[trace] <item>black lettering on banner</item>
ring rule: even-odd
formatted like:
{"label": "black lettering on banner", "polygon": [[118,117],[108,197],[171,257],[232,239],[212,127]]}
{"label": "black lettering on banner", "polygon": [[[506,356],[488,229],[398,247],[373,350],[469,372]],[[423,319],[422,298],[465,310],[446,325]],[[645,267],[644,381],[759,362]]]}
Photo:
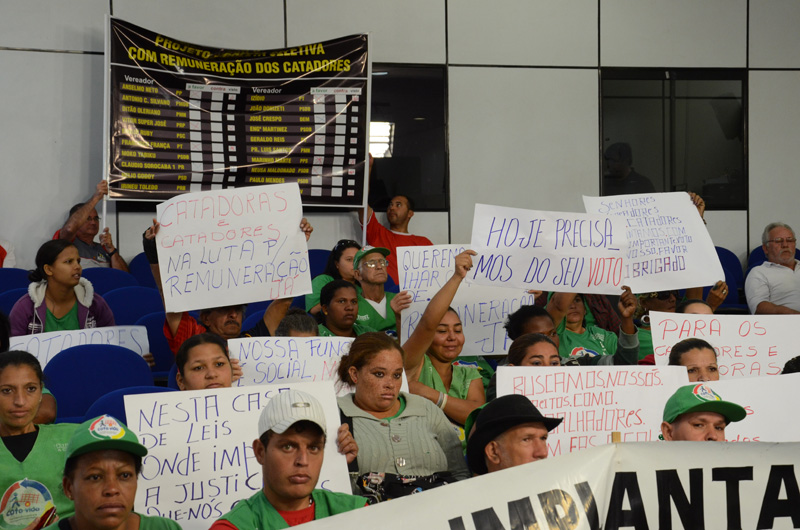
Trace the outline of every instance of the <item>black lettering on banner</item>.
{"label": "black lettering on banner", "polygon": [[683,528],[691,528],[695,530],[704,530],[703,483],[703,472],[701,468],[689,469],[689,479],[690,499],[688,499],[677,472],[673,469],[656,471],[657,494],[659,509],[658,519],[660,528],[672,528],[672,501],[674,503]]}
{"label": "black lettering on banner", "polygon": [[596,502],[592,491],[588,483],[589,482],[582,482],[575,485],[577,491],[587,518],[587,521],[591,530],[600,530],[599,516]]}
{"label": "black lettering on banner", "polygon": [[536,519],[529,496],[524,498],[509,502],[508,507],[511,530],[539,530],[539,526]]}
{"label": "black lettering on banner", "polygon": [[750,481],[753,480],[753,467],[733,467],[729,468],[712,468],[712,481],[724,481],[726,484],[727,527],[728,530],[737,530],[742,529],[739,488],[739,482],[746,480]]}
{"label": "black lettering on banner", "polygon": [[[773,528],[775,517],[791,517],[794,529],[800,527],[800,493],[793,465],[773,465],[771,467],[759,516],[757,528]],[[782,487],[786,489],[786,499],[779,499]]]}
{"label": "black lettering on banner", "polygon": [[[571,496],[566,492],[560,489],[555,489],[539,494],[538,497],[540,502],[550,529],[553,530],[569,530],[575,528],[579,521],[579,513]],[[559,515],[558,508],[560,506],[564,513],[563,517]]]}
{"label": "black lettering on banner", "polygon": [[[605,530],[617,530],[624,527],[632,527],[638,530],[649,530],[636,472],[617,472],[614,477],[605,526]],[[630,505],[630,510],[623,510],[626,494]]]}
{"label": "black lettering on banner", "polygon": [[466,530],[463,521],[464,520],[460,517],[456,517],[458,518],[451,519],[448,521],[450,528],[450,530]]}
{"label": "black lettering on banner", "polygon": [[485,530],[506,530],[501,522],[492,508],[488,508],[477,512],[473,512],[472,515],[473,521],[476,529]]}

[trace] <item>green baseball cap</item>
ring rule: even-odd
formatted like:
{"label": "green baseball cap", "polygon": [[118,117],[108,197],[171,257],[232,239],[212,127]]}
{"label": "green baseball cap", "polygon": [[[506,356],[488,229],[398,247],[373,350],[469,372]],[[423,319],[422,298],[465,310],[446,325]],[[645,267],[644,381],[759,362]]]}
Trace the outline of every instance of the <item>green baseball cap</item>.
{"label": "green baseball cap", "polygon": [[705,384],[694,384],[681,387],[669,398],[664,408],[663,421],[671,424],[682,414],[693,412],[713,412],[721,414],[725,419],[727,423],[740,421],[745,418],[747,414],[744,408],[737,404],[723,400],[711,387]]}
{"label": "green baseball cap", "polygon": [[388,249],[381,247],[364,246],[363,248],[358,251],[355,255],[353,260],[353,264],[354,270],[358,269],[361,259],[365,256],[372,253],[377,252],[381,254],[385,257],[388,257],[391,253]]}
{"label": "green baseball cap", "polygon": [[124,423],[109,415],[102,415],[81,424],[77,427],[70,440],[67,447],[67,459],[90,452],[105,450],[118,450],[142,457],[146,455],[148,451],[139,441],[137,435],[130,430]]}

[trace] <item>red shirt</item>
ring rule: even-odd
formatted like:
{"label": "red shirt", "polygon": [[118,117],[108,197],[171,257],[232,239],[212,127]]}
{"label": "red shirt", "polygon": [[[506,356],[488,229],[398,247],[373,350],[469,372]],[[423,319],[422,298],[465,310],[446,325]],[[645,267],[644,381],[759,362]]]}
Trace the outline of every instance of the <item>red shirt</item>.
{"label": "red shirt", "polygon": [[396,248],[406,246],[429,246],[433,243],[426,237],[396,232],[390,230],[379,223],[373,211],[367,225],[367,243],[372,246],[387,248],[391,253],[387,258],[389,264],[387,272],[394,282],[399,285],[399,278],[397,265]]}

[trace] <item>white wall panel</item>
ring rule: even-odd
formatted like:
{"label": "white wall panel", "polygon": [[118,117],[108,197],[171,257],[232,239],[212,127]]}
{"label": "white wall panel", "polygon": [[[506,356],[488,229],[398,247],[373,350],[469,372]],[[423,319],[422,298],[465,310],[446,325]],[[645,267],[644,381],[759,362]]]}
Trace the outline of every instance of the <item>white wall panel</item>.
{"label": "white wall panel", "polygon": [[[707,228],[710,235],[715,246],[720,246],[732,251],[738,257],[744,268],[749,252],[747,241],[747,211],[706,211],[704,217],[707,222]],[[751,248],[759,243],[751,242]]]}
{"label": "white wall panel", "polygon": [[594,0],[570,0],[554,2],[550,0],[496,0],[489,2],[482,0],[460,0],[448,3],[448,50],[450,63],[473,64],[596,66],[598,62],[598,2]]}
{"label": "white wall panel", "polygon": [[156,0],[114,0],[113,8],[115,16],[153,31],[191,43],[214,47],[223,47],[255,50],[280,48],[284,47],[284,13],[282,0],[174,0],[167,2]]}
{"label": "white wall panel", "polygon": [[601,66],[672,67],[717,67],[742,68],[746,66],[747,0],[670,0],[603,0],[601,4]]}
{"label": "white wall panel", "polygon": [[800,71],[750,72],[749,152],[750,247],[759,244],[762,230],[770,222],[781,221],[792,225],[796,230],[800,229],[800,210],[798,203],[800,192],[800,113]]}
{"label": "white wall panel", "polygon": [[320,41],[358,33],[371,32],[372,60],[378,62],[445,63],[445,0],[405,0],[401,2],[393,0],[339,0],[335,2],[321,2],[317,0],[292,0],[287,3],[288,41],[290,46]]}
{"label": "white wall panel", "polygon": [[101,178],[102,141],[103,57],[98,55],[6,51],[0,50],[0,95],[0,158],[3,162],[0,172],[0,180],[3,184],[2,203],[0,210],[0,237],[13,241],[21,268],[32,266],[36,251],[65,222],[69,207],[88,198]]}
{"label": "white wall panel", "polygon": [[0,45],[5,47],[103,52],[105,17],[109,9],[109,0],[72,0],[67,2],[46,0],[1,0],[0,5]]}
{"label": "white wall panel", "polygon": [[451,67],[449,90],[450,181],[452,240],[458,242],[470,241],[474,206],[477,202],[522,208],[558,211],[583,211],[582,194],[595,195],[599,193],[598,92],[597,71],[555,69]]}
{"label": "white wall panel", "polygon": [[749,19],[750,43],[750,68],[800,68],[800,9],[800,3],[795,0],[750,0],[750,15]]}

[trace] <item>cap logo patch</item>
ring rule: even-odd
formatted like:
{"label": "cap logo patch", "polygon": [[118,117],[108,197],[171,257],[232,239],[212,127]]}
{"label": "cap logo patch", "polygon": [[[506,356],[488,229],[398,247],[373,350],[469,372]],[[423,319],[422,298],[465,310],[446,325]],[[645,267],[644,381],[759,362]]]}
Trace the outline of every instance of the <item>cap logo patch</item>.
{"label": "cap logo patch", "polygon": [[119,423],[112,417],[104,415],[93,422],[89,427],[89,431],[94,438],[103,439],[120,439],[125,435],[125,431]]}
{"label": "cap logo patch", "polygon": [[710,387],[704,384],[700,384],[695,386],[693,390],[693,394],[700,400],[705,401],[721,401],[720,396],[713,391]]}
{"label": "cap logo patch", "polygon": [[292,403],[292,407],[297,408],[307,408],[311,407],[311,404],[307,402],[294,402],[296,403]]}

